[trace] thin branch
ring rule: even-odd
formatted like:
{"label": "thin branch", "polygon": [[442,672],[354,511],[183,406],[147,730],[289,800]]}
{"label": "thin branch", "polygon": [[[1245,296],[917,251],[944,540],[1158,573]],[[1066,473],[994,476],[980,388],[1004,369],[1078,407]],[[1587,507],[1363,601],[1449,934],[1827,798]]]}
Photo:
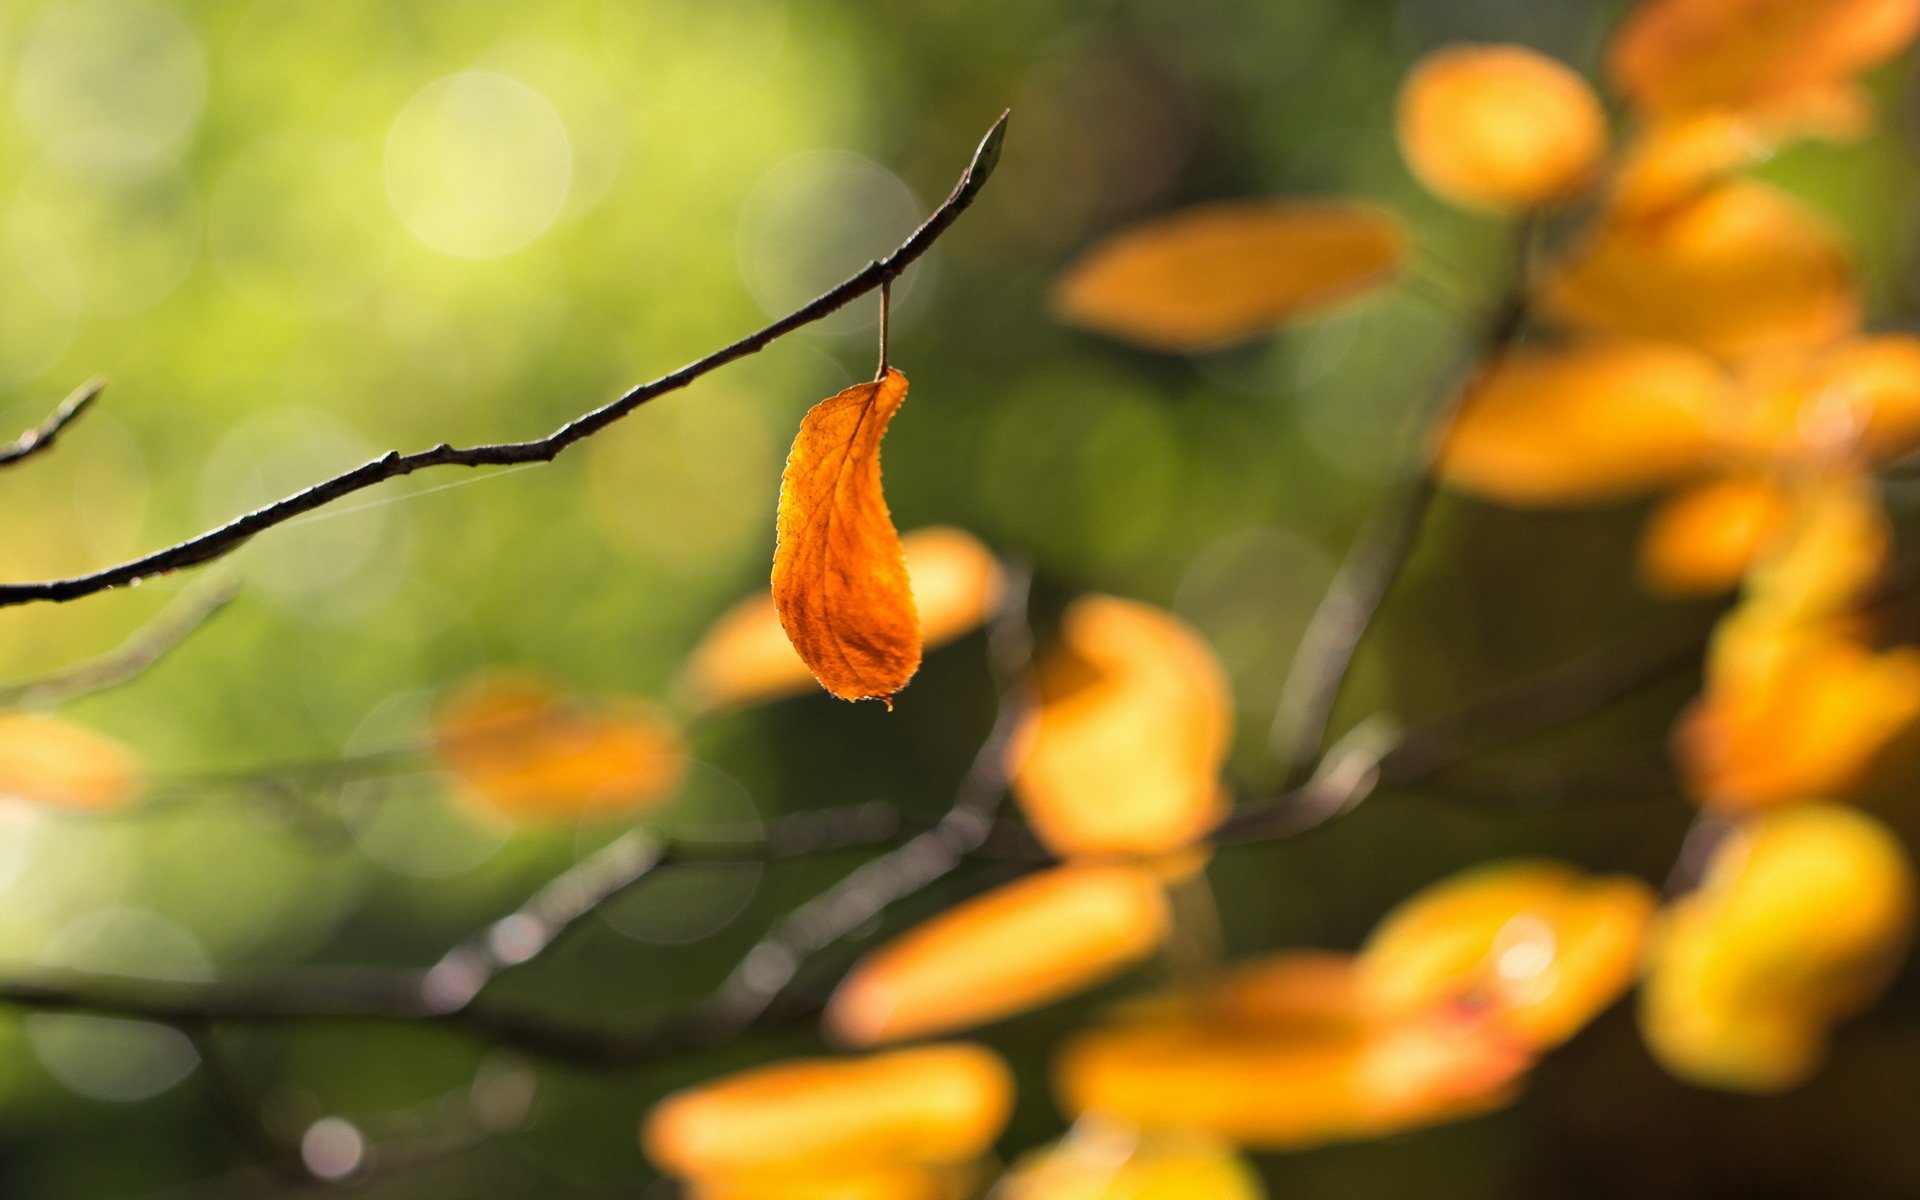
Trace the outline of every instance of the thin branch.
{"label": "thin branch", "polygon": [[118,687],[140,677],[222,611],[239,594],[237,585],[227,584],[205,592],[187,595],[166,609],[114,651],[49,676],[0,687],[0,708],[41,708]]}
{"label": "thin branch", "polygon": [[1362,641],[1411,555],[1439,489],[1435,460],[1443,434],[1463,403],[1479,364],[1511,343],[1519,333],[1526,317],[1526,292],[1531,224],[1524,221],[1518,229],[1513,282],[1475,346],[1473,356],[1422,428],[1417,471],[1396,497],[1378,512],[1350,552],[1311,617],[1301,641],[1270,731],[1270,744],[1287,771],[1297,778],[1318,761],[1337,702]]}
{"label": "thin branch", "polygon": [[720,367],[757,352],[786,335],[827,316],[896,279],[929,250],[978,195],[998,161],[1009,115],[1003,113],[983,138],[953,191],[892,253],[871,263],[806,305],[727,346],[587,412],[540,439],[462,447],[445,444],[406,454],[394,451],[170,547],[92,573],[59,579],[0,585],[0,607],[39,602],[69,601],[127,584],[212,561],[230,553],[261,532],[383,482],[440,466],[488,467],[550,462],[571,446],[607,428],[650,401],[683,388]]}
{"label": "thin branch", "polygon": [[105,379],[97,377],[84,383],[67,396],[48,417],[35,427],[21,434],[12,442],[0,446],[0,468],[11,466],[51,449],[65,429],[86,413],[105,389]]}

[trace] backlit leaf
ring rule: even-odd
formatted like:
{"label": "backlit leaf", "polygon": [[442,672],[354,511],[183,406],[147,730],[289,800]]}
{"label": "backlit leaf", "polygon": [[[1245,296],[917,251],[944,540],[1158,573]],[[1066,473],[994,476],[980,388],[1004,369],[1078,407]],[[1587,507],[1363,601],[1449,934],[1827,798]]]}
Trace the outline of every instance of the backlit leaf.
{"label": "backlit leaf", "polygon": [[1641,539],[1639,562],[1641,576],[1656,590],[1674,595],[1723,593],[1736,587],[1752,565],[1757,554],[1784,529],[1790,517],[1790,502],[1778,484],[1763,475],[1741,475],[1715,479],[1692,487],[1668,499],[1655,512]]}
{"label": "backlit leaf", "polygon": [[536,677],[505,672],[482,676],[454,690],[436,706],[433,716],[433,750],[467,795],[488,810],[516,821],[548,821],[625,815],[657,806],[676,790],[685,771],[685,749],[678,731],[649,703],[625,699],[592,705],[568,696]]}
{"label": "backlit leaf", "polygon": [[98,810],[118,807],[131,801],[141,786],[142,769],[130,750],[109,737],[56,718],[22,713],[0,714],[0,798],[57,808]]}
{"label": "backlit leaf", "polygon": [[890,368],[880,380],[852,386],[814,406],[804,417],[782,477],[771,588],[776,610],[794,649],[826,690],[844,699],[889,699],[904,687],[920,665],[921,632],[901,547],[881,489],[880,446],[888,425],[907,394],[907,378]]}
{"label": "backlit leaf", "polygon": [[1415,176],[1433,193],[1461,205],[1496,210],[1532,209],[1566,200],[1586,187],[1597,175],[1607,144],[1606,118],[1599,101],[1583,78],[1557,61],[1516,45],[1453,46],[1424,56],[1408,76],[1399,99],[1398,134],[1402,152]]}
{"label": "backlit leaf", "polygon": [[1095,1122],[1078,1124],[1063,1140],[1026,1156],[1010,1171],[993,1194],[993,1200],[1263,1200],[1265,1194],[1257,1175],[1230,1145],[1205,1136],[1176,1132],[1143,1135],[1122,1127]]}
{"label": "backlit leaf", "polygon": [[1097,596],[1077,600],[1064,615],[1057,642],[1036,673],[1037,705],[1024,722],[1012,749],[1014,792],[1036,834],[1056,853],[1069,856],[1151,854],[1184,846],[1206,833],[1225,810],[1219,775],[1229,743],[1233,714],[1231,693],[1221,666],[1199,634],[1170,614],[1133,601]]}
{"label": "backlit leaf", "polygon": [[[783,628],[770,594],[762,594],[741,602],[718,619],[693,652],[683,677],[693,702],[703,708],[755,702],[814,689],[816,677],[794,649]],[[1001,572],[991,552],[973,536],[957,528],[935,527],[906,534],[900,543],[925,644],[931,649],[979,627],[999,601]]]}
{"label": "backlit leaf", "polygon": [[970,1027],[1026,1010],[1091,986],[1151,953],[1164,939],[1171,919],[1161,880],[1150,869],[1120,865],[1060,866],[1013,882],[951,908],[866,957],[844,980],[828,1005],[825,1023],[838,1038],[855,1045],[870,1045]]}
{"label": "backlit leaf", "polygon": [[1671,483],[1703,470],[1715,451],[1715,428],[1730,402],[1728,382],[1710,359],[1680,347],[1655,343],[1606,341],[1561,347],[1516,349],[1491,361],[1471,383],[1463,406],[1446,433],[1439,462],[1440,473],[1449,485],[1510,504],[1546,506],[1612,499]]}
{"label": "backlit leaf", "polygon": [[1067,323],[1161,351],[1201,350],[1264,333],[1291,319],[1319,311],[1392,278],[1405,258],[1408,238],[1399,220],[1384,210],[1357,202],[1333,200],[1243,200],[1210,203],[1148,221],[1117,233],[1084,254],[1057,282],[1053,295],[1054,310]]}

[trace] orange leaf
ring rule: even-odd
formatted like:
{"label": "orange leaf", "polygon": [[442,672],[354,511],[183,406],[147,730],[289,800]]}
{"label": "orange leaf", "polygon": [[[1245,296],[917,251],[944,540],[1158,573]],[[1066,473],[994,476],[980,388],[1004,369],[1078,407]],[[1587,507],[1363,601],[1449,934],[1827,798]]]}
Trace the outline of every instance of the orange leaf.
{"label": "orange leaf", "polygon": [[1142,1135],[1128,1129],[1106,1124],[1077,1125],[1065,1139],[1026,1156],[1006,1175],[994,1194],[996,1200],[1263,1200],[1266,1195],[1255,1172],[1224,1142],[1182,1131]]}
{"label": "orange leaf", "polygon": [[1233,718],[1232,698],[1222,669],[1205,642],[1183,622],[1148,605],[1109,597],[1086,597],[1074,603],[1065,614],[1058,641],[1037,671],[1038,702],[1013,742],[1014,792],[1037,835],[1057,854],[1072,856],[1151,854],[1179,848],[1204,835],[1225,810],[1219,775],[1228,746]]}
{"label": "orange leaf", "polygon": [[1870,816],[1837,806],[1802,805],[1746,820],[1715,847],[1698,889],[1676,901],[1654,929],[1641,996],[1641,1025],[1652,1053],[1669,1071],[1692,1082],[1743,1091],[1772,1092],[1794,1086],[1817,1068],[1831,1024],[1866,1007],[1884,988],[1907,949],[1912,932],[1915,885],[1912,867],[1897,837]]}
{"label": "orange leaf", "polygon": [[850,387],[809,409],[792,446],[781,484],[772,583],[773,599],[782,624],[795,650],[825,689],[844,699],[890,699],[912,678],[922,658],[921,632],[901,545],[887,509],[881,485],[880,446],[889,423],[906,396],[908,381],[898,370],[888,369],[880,380]]}
{"label": "orange leaf", "polygon": [[1699,484],[1670,498],[1655,512],[1641,539],[1639,566],[1641,575],[1655,590],[1675,595],[1719,593],[1734,588],[1748,572],[1760,550],[1780,535],[1788,524],[1790,503],[1777,484],[1764,476],[1734,476]]}
{"label": "orange leaf", "polygon": [[51,717],[12,713],[0,715],[0,796],[51,807],[94,810],[118,807],[130,801],[141,787],[141,770],[133,754],[120,743],[95,732]]}
{"label": "orange leaf", "polygon": [[824,1167],[814,1170],[779,1169],[699,1177],[685,1190],[689,1200],[966,1200],[977,1193],[976,1172],[961,1166],[905,1164]]}
{"label": "orange leaf", "polygon": [[1763,104],[1800,91],[1838,83],[1898,53],[1920,27],[1920,0],[1643,0],[1622,23],[1608,52],[1608,70],[1618,88],[1642,113],[1671,114]]}
{"label": "orange leaf", "polygon": [[1599,101],[1583,78],[1558,62],[1520,46],[1452,46],[1424,57],[1408,76],[1399,100],[1398,133],[1402,153],[1416,177],[1433,193],[1461,205],[1495,210],[1532,209],[1567,200],[1596,178],[1607,143],[1606,118]]}
{"label": "orange leaf", "polygon": [[979,1155],[992,1143],[1007,1119],[1013,1099],[1012,1076],[998,1056],[970,1043],[917,1048],[853,1059],[803,1059],[748,1070],[668,1096],[648,1116],[641,1136],[649,1159],[666,1171],[699,1178],[769,1172],[843,1171],[869,1166],[958,1163]]}
{"label": "orange leaf", "polygon": [[1653,343],[1599,342],[1554,348],[1522,348],[1493,359],[1471,384],[1467,398],[1444,438],[1439,464],[1440,475],[1452,486],[1511,504],[1545,506],[1612,499],[1667,484],[1701,471],[1712,459],[1715,429],[1730,401],[1728,383],[1711,360],[1680,347]]}
{"label": "orange leaf", "polygon": [[1848,255],[1828,223],[1785,194],[1760,183],[1733,178],[1651,218],[1608,220],[1575,256],[1546,275],[1537,298],[1548,315],[1577,328],[1597,332],[1681,341],[1730,361],[1772,352],[1806,352],[1831,344],[1858,324],[1860,303]]}
{"label": "orange leaf", "polygon": [[437,705],[433,718],[433,749],[468,796],[490,811],[519,822],[617,816],[651,808],[676,790],[685,769],[685,749],[679,734],[653,706],[628,699],[591,710],[535,677],[506,672],[482,676],[460,687]]}
{"label": "orange leaf", "polygon": [[1165,937],[1170,919],[1167,900],[1157,876],[1145,867],[1092,865],[1058,867],[1016,881],[949,909],[865,958],[843,981],[827,1008],[826,1023],[839,1039],[866,1046],[968,1027],[1017,1013],[1088,987],[1151,953]]}
{"label": "orange leaf", "polygon": [[1875,461],[1891,461],[1920,449],[1920,338],[1898,334],[1857,338],[1842,344],[1814,364],[1806,389],[1809,423],[1817,427],[1841,424]]}
{"label": "orange leaf", "polygon": [[1065,272],[1053,290],[1053,309],[1067,323],[1162,351],[1192,351],[1252,337],[1353,296],[1394,276],[1406,256],[1407,236],[1399,220],[1386,210],[1355,202],[1332,200],[1241,200],[1202,205],[1133,226],[1093,247]]}
{"label": "orange leaf", "polygon": [[[682,679],[694,702],[702,708],[756,702],[811,689],[817,685],[813,674],[795,651],[782,626],[771,596],[762,594],[741,602],[717,619],[691,655]],[[969,533],[953,528],[933,527],[906,534],[900,543],[926,646],[934,647],[964,635],[980,625],[997,605],[1002,581],[998,564],[989,550]]]}

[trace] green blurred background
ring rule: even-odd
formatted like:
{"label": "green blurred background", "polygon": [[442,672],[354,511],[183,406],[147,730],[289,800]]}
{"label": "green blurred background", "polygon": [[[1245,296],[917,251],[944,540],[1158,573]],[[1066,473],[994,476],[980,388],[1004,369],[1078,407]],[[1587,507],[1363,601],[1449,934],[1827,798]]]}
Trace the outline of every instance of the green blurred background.
{"label": "green blurred background", "polygon": [[[1036,571],[1040,624],[1076,591],[1107,590],[1170,606],[1207,634],[1231,670],[1242,720],[1235,769],[1250,788],[1273,781],[1265,731],[1307,613],[1370,506],[1405,468],[1416,430],[1499,283],[1507,231],[1423,198],[1398,162],[1390,123],[1397,78],[1419,53],[1454,39],[1522,41],[1592,70],[1614,7],[1584,0],[932,0],[886,5],[856,0],[0,0],[0,437],[33,424],[81,378],[108,375],[107,398],[53,455],[0,475],[0,577],[72,574],[174,540],[387,449],[528,437],[779,315],[897,242],[945,192],[997,111],[1015,111],[1002,168],[976,206],[897,291],[892,355],[914,386],[886,447],[889,496],[900,527],[957,523]],[[260,538],[231,561],[240,601],[139,683],[63,711],[135,745],[160,778],[149,810],[88,820],[0,810],[0,963],[85,966],[179,977],[308,963],[424,964],[609,835],[605,829],[512,837],[470,821],[425,771],[286,798],[204,776],[408,744],[434,691],[485,665],[531,666],[587,691],[666,697],[686,652],[720,609],[765,583],[780,462],[801,411],[872,368],[875,305],[864,301],[537,469],[410,478]],[[1263,1159],[1275,1197],[1920,1195],[1920,984],[1909,978],[1876,1014],[1843,1033],[1831,1069],[1796,1095],[1764,1101],[1700,1093],[1660,1076],[1619,1010],[1552,1059],[1509,1112],[1378,1143]],[[1312,837],[1222,854],[1214,871],[1232,950],[1353,945],[1387,906],[1444,872],[1500,854],[1547,852],[1660,880],[1690,816],[1666,774],[1663,731],[1691,685],[1679,677],[1576,729],[1451,774],[1442,788],[1383,794]],[[509,1132],[428,1168],[376,1177],[364,1195],[633,1197],[649,1187],[636,1121],[664,1090],[741,1063],[818,1048],[806,1029],[649,1069],[596,1075],[518,1061],[422,1029],[327,1026],[236,1030],[223,1037],[272,1130],[401,1136],[471,1096]],[[1399,292],[1249,346],[1189,359],[1154,358],[1059,328],[1044,315],[1049,278],[1097,234],[1188,201],[1266,193],[1355,193],[1392,203],[1418,224],[1422,278],[1460,303]],[[1634,510],[1524,516],[1448,498],[1360,666],[1342,715],[1435,713],[1663,614],[1631,582]],[[158,1028],[0,1015],[0,1197],[144,1196],[230,1172],[244,1162],[181,1035]],[[983,637],[938,651],[893,713],[812,696],[702,723],[695,772],[669,820],[696,825],[870,799],[938,813],[993,716]],[[508,991],[583,1020],[639,1021],[709,988],[770,920],[857,860],[680,873],[642,890]],[[1910,319],[1915,190],[1896,78],[1883,78],[1887,128],[1867,145],[1797,149],[1766,170],[1838,216],[1858,241],[1882,324]],[[63,605],[0,611],[0,677],[31,678],[109,648],[201,576]],[[1098,995],[989,1030],[1026,1079],[1009,1151],[1058,1131],[1043,1081],[1047,1045],[1143,973]],[[971,870],[891,917],[890,930],[994,878]]]}

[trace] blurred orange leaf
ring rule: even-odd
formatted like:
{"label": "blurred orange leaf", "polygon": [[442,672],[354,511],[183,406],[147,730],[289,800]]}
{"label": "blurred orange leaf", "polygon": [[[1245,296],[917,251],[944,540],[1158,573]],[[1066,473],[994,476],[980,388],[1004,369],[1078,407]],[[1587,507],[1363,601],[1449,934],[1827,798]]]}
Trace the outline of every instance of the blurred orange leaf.
{"label": "blurred orange leaf", "polygon": [[1760,354],[1816,350],[1839,339],[1859,322],[1860,302],[1848,254],[1828,223],[1782,192],[1747,179],[1730,179],[1647,218],[1604,220],[1589,242],[1543,278],[1536,297],[1547,315],[1585,331],[1680,341],[1730,361]]}
{"label": "blurred orange leaf", "polygon": [[679,733],[654,706],[635,700],[621,700],[591,707],[533,676],[501,671],[483,675],[455,689],[436,706],[431,727],[434,752],[460,783],[463,792],[492,812],[519,821],[568,820],[583,817],[612,817],[649,809],[673,794],[685,771],[685,748]]}
{"label": "blurred orange leaf", "polygon": [[1004,1063],[992,1051],[970,1044],[948,1044],[849,1059],[802,1059],[751,1069],[670,1095],[651,1111],[641,1134],[648,1157],[663,1170],[698,1178],[742,1177],[759,1172],[845,1172],[860,1168],[955,1163],[972,1159],[990,1146],[1007,1119],[1013,1100],[1013,1081]]}
{"label": "blurred orange leaf", "polygon": [[1920,27],[1920,0],[1642,0],[1619,27],[1608,53],[1608,72],[1623,95],[1642,113],[1668,114],[1754,105],[1839,82],[1896,55]]}
{"label": "blurred orange leaf", "polygon": [[1711,360],[1681,347],[1647,342],[1601,341],[1560,347],[1515,349],[1492,360],[1470,384],[1464,404],[1445,434],[1439,461],[1440,475],[1455,487],[1513,504],[1546,506],[1609,499],[1664,485],[1700,472],[1713,460],[1716,427],[1730,403],[1729,383]]}
{"label": "blurred orange leaf", "polygon": [[1676,595],[1723,592],[1738,586],[1761,549],[1780,534],[1790,518],[1790,502],[1777,483],[1764,476],[1739,474],[1698,484],[1668,499],[1654,514],[1641,540],[1639,565],[1642,577],[1658,591]]}
{"label": "blurred orange leaf", "polygon": [[798,1169],[787,1167],[696,1177],[685,1191],[690,1200],[969,1200],[976,1192],[976,1170],[947,1164],[904,1164],[824,1166]]}
{"label": "blurred orange leaf", "polygon": [[843,981],[828,1005],[825,1021],[836,1037],[855,1045],[870,1045],[970,1027],[1017,1013],[1088,987],[1151,953],[1165,937],[1171,918],[1160,879],[1150,869],[1115,864],[1056,867],[1015,881],[949,909],[866,957]]}
{"label": "blurred orange leaf", "polygon": [[19,713],[0,714],[0,799],[11,798],[31,804],[60,808],[97,810],[119,807],[131,801],[141,787],[141,766],[131,751],[120,743],[101,734],[53,717]]}
{"label": "blurred orange leaf", "polygon": [[1037,671],[1038,704],[1025,720],[1011,750],[1014,792],[1035,832],[1055,853],[1068,856],[1151,854],[1184,846],[1205,834],[1225,810],[1219,777],[1233,725],[1232,697],[1222,668],[1200,635],[1172,615],[1138,602],[1096,595],[1078,600],[1065,613],[1057,641]]}
{"label": "blurred orange leaf", "polygon": [[[691,655],[683,679],[694,703],[702,707],[756,702],[814,688],[817,680],[787,638],[770,595],[762,594],[741,602],[717,619]],[[961,636],[982,624],[998,602],[1002,582],[999,566],[990,551],[973,536],[957,528],[932,527],[904,535],[900,544],[926,646],[934,647]]]}
{"label": "blurred orange leaf", "polygon": [[993,1195],[996,1200],[1263,1200],[1265,1193],[1254,1170],[1235,1153],[1232,1146],[1209,1137],[1187,1133],[1138,1134],[1124,1127],[1082,1122],[1058,1142],[1027,1155],[1007,1174]]}
{"label": "blurred orange leaf", "polygon": [[1407,234],[1397,218],[1385,210],[1358,202],[1333,200],[1241,200],[1202,205],[1135,225],[1097,244],[1068,269],[1053,289],[1053,309],[1067,323],[1162,351],[1191,351],[1244,339],[1349,298],[1394,276],[1406,258]]}
{"label": "blurred orange leaf", "polygon": [[1434,194],[1462,205],[1499,211],[1536,208],[1567,200],[1595,179],[1606,149],[1607,127],[1601,104],[1584,79],[1561,63],[1520,46],[1469,45],[1446,48],[1423,57],[1408,76],[1399,99],[1398,134],[1402,152],[1415,176]]}
{"label": "blurred orange leaf", "polygon": [[1803,805],[1745,820],[1715,847],[1697,889],[1677,900],[1654,928],[1642,991],[1641,1025],[1654,1056],[1672,1073],[1696,1083],[1744,1091],[1773,1092],[1798,1084],[1817,1068],[1830,1024],[1864,1008],[1885,986],[1910,943],[1915,888],[1912,868],[1898,839],[1880,823],[1860,812],[1829,805]]}
{"label": "blurred orange leaf", "polygon": [[797,653],[827,690],[846,700],[876,698],[888,701],[910,681],[922,658],[921,631],[900,543],[887,509],[881,483],[880,446],[887,427],[908,393],[907,377],[890,367],[879,380],[850,387],[809,409],[792,446],[781,484],[771,593],[782,624]]}

